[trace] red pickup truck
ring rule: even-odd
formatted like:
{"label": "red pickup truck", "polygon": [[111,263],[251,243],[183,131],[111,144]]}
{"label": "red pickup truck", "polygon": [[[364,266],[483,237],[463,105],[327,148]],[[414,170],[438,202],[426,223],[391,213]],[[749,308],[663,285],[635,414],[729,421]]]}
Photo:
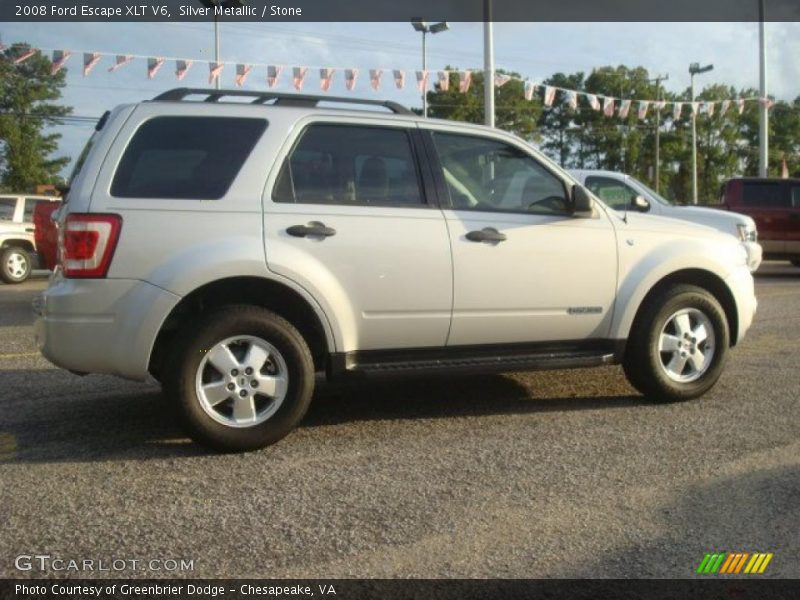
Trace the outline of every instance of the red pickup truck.
{"label": "red pickup truck", "polygon": [[800,179],[758,178],[734,178],[727,181],[722,185],[720,195],[721,208],[748,215],[755,220],[765,260],[788,260],[795,266],[800,267]]}

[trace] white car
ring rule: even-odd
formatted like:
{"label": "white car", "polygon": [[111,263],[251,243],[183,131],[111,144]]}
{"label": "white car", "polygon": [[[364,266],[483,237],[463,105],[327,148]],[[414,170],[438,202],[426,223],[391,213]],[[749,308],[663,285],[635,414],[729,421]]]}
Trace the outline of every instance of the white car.
{"label": "white car", "polygon": [[0,277],[4,282],[13,284],[25,281],[30,275],[33,269],[42,268],[42,262],[36,250],[35,232],[33,220],[33,216],[36,205],[42,202],[59,202],[60,198],[48,196],[41,196],[26,194],[0,194]]}
{"label": "white car", "polygon": [[643,212],[650,214],[684,220],[705,225],[736,236],[742,243],[748,255],[748,265],[751,271],[755,273],[762,261],[762,248],[758,241],[756,225],[752,218],[743,214],[696,206],[676,206],[640,181],[624,173],[604,170],[570,170],[571,174],[588,189],[612,208],[623,211],[627,210]]}
{"label": "white car", "polygon": [[[107,373],[133,379],[156,378],[179,408],[193,438],[223,450],[259,448],[283,438],[302,418],[311,402],[317,371],[330,378],[415,373],[557,369],[621,363],[631,383],[652,401],[685,401],[707,392],[720,377],[730,348],[742,340],[758,307],[744,249],[735,237],[698,225],[636,213],[625,219],[598,200],[565,171],[516,136],[493,128],[423,118],[392,102],[251,91],[176,89],[148,101],[117,107],[101,121],[59,214],[59,260],[47,290],[35,301],[37,342],[43,354],[58,366],[80,373]],[[373,110],[346,109],[359,102]]]}

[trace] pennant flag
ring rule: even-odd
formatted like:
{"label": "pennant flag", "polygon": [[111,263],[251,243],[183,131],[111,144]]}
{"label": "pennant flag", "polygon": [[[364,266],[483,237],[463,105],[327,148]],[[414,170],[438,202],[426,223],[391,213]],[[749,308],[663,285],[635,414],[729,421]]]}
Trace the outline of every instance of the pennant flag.
{"label": "pennant flag", "polygon": [[327,67],[323,68],[320,68],[319,72],[320,78],[320,89],[325,92],[329,91],[332,82],[335,69]]}
{"label": "pennant flag", "polygon": [[544,95],[543,101],[545,106],[552,106],[553,102],[555,98],[556,88],[549,86],[545,86]]}
{"label": "pennant flag", "polygon": [[418,91],[424,92],[427,88],[429,73],[426,69],[425,71],[415,71],[416,78],[416,82]]}
{"label": "pennant flag", "polygon": [[403,89],[405,85],[405,72],[401,70],[394,70],[393,73],[395,84],[397,89]]}
{"label": "pennant flag", "polygon": [[51,69],[50,74],[54,75],[58,73],[64,65],[71,55],[71,52],[66,50],[54,50],[53,55]]}
{"label": "pennant flag", "polygon": [[283,67],[279,65],[268,65],[267,70],[267,83],[269,88],[273,88],[277,83],[283,70]]}
{"label": "pennant flag", "polygon": [[94,52],[92,53],[83,53],[83,76],[86,77],[91,71],[101,58],[101,54]]}
{"label": "pennant flag", "polygon": [[709,117],[713,116],[715,111],[715,102],[706,102],[705,104],[706,112]]}
{"label": "pennant flag", "polygon": [[133,60],[134,57],[129,55],[116,55],[114,64],[108,69],[108,72],[112,72],[129,63]]}
{"label": "pennant flag", "polygon": [[439,90],[444,91],[449,91],[449,71],[439,71],[437,74],[437,83]]}
{"label": "pennant flag", "polygon": [[658,100],[653,103],[653,108],[658,111],[660,111],[664,109],[666,105],[666,101],[662,100]]}
{"label": "pennant flag", "polygon": [[370,85],[373,90],[376,91],[379,89],[382,75],[382,69],[370,69],[369,73],[370,79]]}
{"label": "pennant flag", "polygon": [[524,96],[525,100],[530,101],[532,100],[536,87],[537,87],[534,81],[526,80],[524,84]]}
{"label": "pennant flag", "polygon": [[731,103],[731,100],[723,100],[721,104],[719,115],[721,117],[725,115],[729,108]]}
{"label": "pennant flag", "polygon": [[6,48],[5,44],[0,39],[0,51],[4,51]]}
{"label": "pennant flag", "polygon": [[208,83],[211,84],[219,78],[224,67],[224,63],[213,63],[209,62],[209,76]]}
{"label": "pennant flag", "polygon": [[349,69],[345,69],[345,86],[348,91],[352,91],[355,87],[359,71],[353,67]]}
{"label": "pennant flag", "polygon": [[245,64],[237,64],[236,67],[235,85],[239,87],[243,86],[252,69],[252,66]]}
{"label": "pennant flag", "polygon": [[302,89],[304,82],[308,69],[307,67],[293,67],[293,86],[299,93]]}
{"label": "pennant flag", "polygon": [[496,74],[494,78],[495,87],[499,88],[509,82],[513,78],[506,74]]}
{"label": "pennant flag", "polygon": [[149,79],[153,79],[164,63],[166,59],[160,58],[152,57],[148,59],[148,64],[147,71]]}
{"label": "pennant flag", "polygon": [[462,72],[459,72],[459,92],[464,93],[468,92],[471,84],[472,72],[470,71],[466,71]]}
{"label": "pennant flag", "polygon": [[604,97],[603,102],[603,112],[605,116],[610,117],[614,115],[615,107],[615,103],[614,98],[610,97]]}
{"label": "pennant flag", "polygon": [[591,108],[596,111],[601,111],[601,105],[596,94],[584,94]]}
{"label": "pennant flag", "polygon": [[619,111],[619,115],[622,119],[627,118],[629,113],[632,102],[630,99],[624,99],[620,101]]}
{"label": "pennant flag", "polygon": [[679,102],[675,102],[673,106],[673,120],[677,120],[681,118],[682,111],[683,107],[683,103]]}
{"label": "pennant flag", "polygon": [[188,60],[176,60],[176,69],[175,74],[178,81],[182,80],[185,76],[192,65],[194,61]]}
{"label": "pennant flag", "polygon": [[637,114],[639,120],[643,120],[646,118],[650,102],[648,101],[640,101],[638,105],[638,109]]}
{"label": "pennant flag", "polygon": [[782,161],[781,174],[781,178],[786,179],[789,177],[789,171],[787,163],[785,157]]}
{"label": "pennant flag", "polygon": [[566,94],[565,101],[571,110],[576,110],[578,106],[578,100],[576,91],[569,90],[565,92]]}
{"label": "pennant flag", "polygon": [[745,106],[745,100],[740,98],[736,100],[737,107],[738,111],[739,116],[743,113]]}
{"label": "pennant flag", "polygon": [[692,102],[690,103],[691,111],[691,118],[696,118],[699,111],[700,106],[701,102]]}
{"label": "pennant flag", "polygon": [[772,99],[768,98],[759,98],[759,102],[760,106],[766,108],[767,110],[771,109],[774,105],[774,101]]}
{"label": "pennant flag", "polygon": [[28,48],[24,50],[15,58],[11,61],[15,64],[20,64],[38,52],[39,50],[35,48]]}

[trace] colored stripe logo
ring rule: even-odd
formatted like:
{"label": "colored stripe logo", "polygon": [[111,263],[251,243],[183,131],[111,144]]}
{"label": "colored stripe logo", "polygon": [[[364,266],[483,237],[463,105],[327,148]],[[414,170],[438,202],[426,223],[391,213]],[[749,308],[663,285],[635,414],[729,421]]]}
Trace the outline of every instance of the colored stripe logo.
{"label": "colored stripe logo", "polygon": [[763,574],[773,557],[773,553],[723,552],[718,553],[706,553],[703,558],[696,571],[697,574]]}

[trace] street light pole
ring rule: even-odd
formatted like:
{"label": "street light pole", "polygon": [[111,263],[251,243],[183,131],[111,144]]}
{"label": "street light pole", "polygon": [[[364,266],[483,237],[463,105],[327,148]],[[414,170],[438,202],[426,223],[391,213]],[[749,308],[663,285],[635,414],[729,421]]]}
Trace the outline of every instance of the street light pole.
{"label": "street light pole", "polygon": [[660,87],[661,82],[669,79],[669,74],[664,75],[658,75],[649,81],[655,81],[656,87],[656,114],[655,133],[654,188],[657,193],[659,192],[660,178],[660,126],[661,110],[659,105],[661,88]]}
{"label": "street light pole", "polygon": [[[414,29],[422,34],[422,66],[423,74],[427,72],[427,61],[426,36],[428,33],[435,34],[448,30],[449,26],[447,22],[439,22],[430,25],[420,18],[415,18],[410,21]],[[427,118],[428,114],[427,91],[423,86],[422,94],[423,116]]]}
{"label": "street light pole", "polygon": [[767,101],[767,70],[766,47],[765,12],[765,4],[764,0],[759,0],[759,61],[760,69],[759,134],[759,177],[768,177],[768,133],[769,117]]}
{"label": "street light pole", "polygon": [[696,130],[696,120],[697,114],[694,106],[695,98],[694,75],[704,73],[713,70],[713,65],[710,64],[700,68],[699,63],[691,63],[689,67],[690,79],[690,93],[692,105],[692,113],[691,117],[692,123],[692,201],[694,205],[698,204],[697,167],[697,153]]}
{"label": "street light pole", "polygon": [[484,101],[485,123],[488,127],[494,127],[495,123],[494,80],[493,28],[491,18],[491,0],[484,0]]}
{"label": "street light pole", "polygon": [[[217,7],[226,8],[233,8],[239,6],[243,6],[247,0],[198,0],[203,6],[213,11],[214,25],[214,56],[215,64],[219,66],[220,60],[220,43],[219,20],[219,16],[217,12]],[[220,82],[218,76],[215,80],[215,88],[220,90]]]}

